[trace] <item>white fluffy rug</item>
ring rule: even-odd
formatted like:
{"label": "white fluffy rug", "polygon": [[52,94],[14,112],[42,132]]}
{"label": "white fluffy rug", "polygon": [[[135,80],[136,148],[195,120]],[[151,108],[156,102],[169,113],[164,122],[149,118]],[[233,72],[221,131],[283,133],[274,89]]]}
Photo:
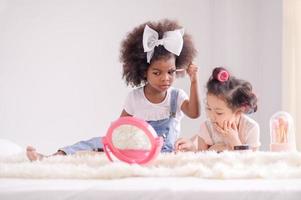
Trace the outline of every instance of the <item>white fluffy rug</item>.
{"label": "white fluffy rug", "polygon": [[24,154],[7,157],[0,157],[0,178],[27,178],[42,179],[46,178],[63,179],[113,179],[129,177],[194,177],[216,179],[238,179],[247,178],[251,179],[258,178],[301,178],[301,153],[282,153],[260,152],[239,153],[235,152],[226,152],[218,154],[214,152],[204,152],[202,153],[161,154],[152,164],[145,166],[136,165],[131,165],[117,161],[110,163],[104,154],[82,154],[71,156],[58,156],[45,159],[41,161],[32,162],[28,161]]}

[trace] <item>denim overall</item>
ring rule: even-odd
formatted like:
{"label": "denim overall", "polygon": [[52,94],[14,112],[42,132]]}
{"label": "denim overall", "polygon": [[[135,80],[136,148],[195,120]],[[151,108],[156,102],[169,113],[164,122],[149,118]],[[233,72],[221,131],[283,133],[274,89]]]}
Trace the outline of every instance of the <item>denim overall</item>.
{"label": "denim overall", "polygon": [[[169,118],[164,119],[155,121],[147,121],[155,130],[158,136],[164,137],[163,138],[164,142],[162,147],[161,152],[171,152],[173,151],[175,142],[177,138],[177,134],[175,132],[175,119],[177,108],[178,90],[174,89],[171,92],[170,113],[170,114]],[[85,141],[81,141],[72,145],[59,149],[60,150],[64,152],[68,155],[70,155],[74,154],[79,151],[103,151],[103,145],[101,141],[101,137],[95,137]]]}
{"label": "denim overall", "polygon": [[177,134],[175,132],[175,119],[177,108],[178,90],[174,89],[171,92],[170,112],[170,114],[169,118],[164,119],[156,121],[147,121],[155,130],[158,136],[163,137],[164,142],[162,147],[161,152],[171,152],[173,151],[175,142],[177,138]]}

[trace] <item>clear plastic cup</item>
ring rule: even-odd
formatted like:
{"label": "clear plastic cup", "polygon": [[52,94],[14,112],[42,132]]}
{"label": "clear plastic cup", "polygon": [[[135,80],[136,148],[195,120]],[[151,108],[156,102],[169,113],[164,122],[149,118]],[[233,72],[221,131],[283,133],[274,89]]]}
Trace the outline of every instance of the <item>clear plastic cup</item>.
{"label": "clear plastic cup", "polygon": [[293,119],[289,113],[282,111],[280,111],[276,113],[270,118],[270,142],[271,140],[270,146],[270,150],[273,151],[296,151],[296,147],[295,134]]}

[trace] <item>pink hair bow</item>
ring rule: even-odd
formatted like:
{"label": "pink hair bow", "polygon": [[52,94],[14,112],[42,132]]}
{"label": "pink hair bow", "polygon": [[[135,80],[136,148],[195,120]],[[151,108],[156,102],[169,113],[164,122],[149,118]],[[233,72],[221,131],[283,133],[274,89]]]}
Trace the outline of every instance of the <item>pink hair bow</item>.
{"label": "pink hair bow", "polygon": [[217,77],[218,81],[223,82],[227,81],[229,78],[229,73],[225,70],[221,70],[217,75]]}

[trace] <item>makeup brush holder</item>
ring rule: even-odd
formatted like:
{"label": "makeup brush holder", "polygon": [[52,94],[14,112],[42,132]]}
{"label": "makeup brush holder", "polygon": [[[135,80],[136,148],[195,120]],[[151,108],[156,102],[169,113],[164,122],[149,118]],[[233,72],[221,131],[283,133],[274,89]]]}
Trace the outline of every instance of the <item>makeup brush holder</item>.
{"label": "makeup brush holder", "polygon": [[281,111],[280,111],[276,113],[270,118],[270,137],[271,141],[270,146],[270,151],[277,151],[275,152],[284,151],[294,151],[296,150],[296,146],[295,135],[293,119],[289,113]]}

